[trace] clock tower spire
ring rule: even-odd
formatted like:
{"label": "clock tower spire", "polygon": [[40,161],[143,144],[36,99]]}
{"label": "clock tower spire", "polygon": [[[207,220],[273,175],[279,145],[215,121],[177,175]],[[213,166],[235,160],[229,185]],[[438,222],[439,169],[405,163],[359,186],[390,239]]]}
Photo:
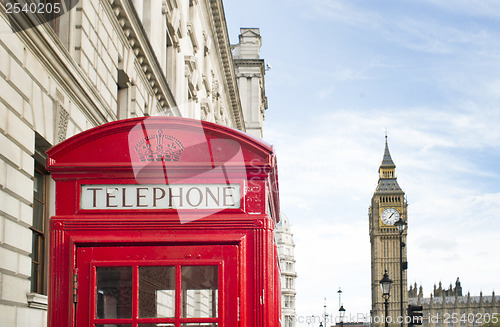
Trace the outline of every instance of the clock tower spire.
{"label": "clock tower spire", "polygon": [[396,167],[391,157],[388,145],[387,136],[386,134],[385,139],[385,147],[383,159],[381,165],[379,169],[379,178],[392,178],[392,177],[396,178],[395,171],[395,167]]}
{"label": "clock tower spire", "polygon": [[[400,233],[395,224],[398,220],[402,219],[407,223],[407,204],[404,191],[399,186],[396,175],[396,167],[390,153],[386,134],[384,154],[379,170],[379,180],[371,201],[369,212],[369,229],[371,248],[371,273],[372,307],[371,313],[373,325],[384,326],[384,301],[379,283],[386,269],[393,282],[389,302],[389,314],[393,321],[392,326],[400,326],[396,321],[401,314],[401,282],[403,292],[402,296],[403,302],[403,308],[407,307],[408,298],[406,272],[404,268],[401,279],[400,253],[402,253],[402,263],[406,262],[406,246],[400,251]],[[406,228],[401,235],[402,245],[406,243]]]}

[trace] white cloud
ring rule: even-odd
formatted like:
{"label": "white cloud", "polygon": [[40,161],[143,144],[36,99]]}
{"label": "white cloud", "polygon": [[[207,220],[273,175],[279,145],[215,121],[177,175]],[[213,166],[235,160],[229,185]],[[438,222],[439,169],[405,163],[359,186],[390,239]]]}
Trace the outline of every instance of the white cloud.
{"label": "white cloud", "polygon": [[[368,28],[375,27],[380,23],[382,18],[376,13],[367,10],[363,10],[349,2],[338,0],[315,0],[306,2],[310,5],[311,14],[310,12],[311,17],[324,16],[331,20],[343,22],[352,25],[363,26]],[[304,3],[300,4],[304,6]]]}
{"label": "white cloud", "polygon": [[496,18],[500,17],[500,3],[496,0],[455,0],[451,2],[447,0],[415,0],[421,2],[426,2],[441,9],[442,10],[454,13],[457,13],[468,16],[480,16],[487,17]]}
{"label": "white cloud", "polygon": [[[312,20],[323,18],[333,22],[342,23],[357,28],[370,31],[370,35],[378,34],[387,40],[401,47],[424,53],[437,54],[451,54],[459,51],[463,45],[467,45],[467,52],[481,51],[484,47],[489,47],[490,43],[498,43],[495,36],[491,35],[485,30],[474,25],[464,24],[454,21],[436,20],[435,15],[429,16],[419,14],[417,10],[412,10],[415,6],[422,7],[424,2],[434,7],[435,12],[451,11],[465,13],[472,15],[500,16],[500,6],[497,1],[486,2],[465,0],[451,3],[450,1],[436,0],[418,1],[408,1],[407,10],[403,5],[395,10],[382,6],[378,8],[367,9],[364,5],[338,0],[314,0],[307,3],[306,16]],[[295,1],[296,5],[301,6],[305,5],[303,1]]]}

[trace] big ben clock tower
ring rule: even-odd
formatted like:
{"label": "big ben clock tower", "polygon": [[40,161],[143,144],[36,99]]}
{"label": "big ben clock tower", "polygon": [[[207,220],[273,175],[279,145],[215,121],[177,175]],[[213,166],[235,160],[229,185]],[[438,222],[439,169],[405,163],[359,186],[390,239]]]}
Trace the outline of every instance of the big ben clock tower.
{"label": "big ben clock tower", "polygon": [[[394,322],[388,324],[393,326],[402,325],[396,321],[401,315],[401,308],[407,308],[408,299],[406,269],[400,266],[400,233],[395,223],[402,219],[407,223],[407,205],[405,194],[398,184],[395,171],[396,167],[390,155],[386,135],[384,156],[379,169],[379,177],[378,184],[372,198],[369,210],[369,229],[371,248],[371,275],[372,307],[371,314],[373,325],[384,326],[384,301],[379,283],[383,276],[386,269],[393,282],[390,293],[388,314]],[[406,227],[402,232],[402,258],[403,266],[406,266],[406,249],[404,245],[406,241]],[[401,307],[401,279],[403,294],[403,304]],[[401,272],[402,268],[402,279],[400,276]]]}

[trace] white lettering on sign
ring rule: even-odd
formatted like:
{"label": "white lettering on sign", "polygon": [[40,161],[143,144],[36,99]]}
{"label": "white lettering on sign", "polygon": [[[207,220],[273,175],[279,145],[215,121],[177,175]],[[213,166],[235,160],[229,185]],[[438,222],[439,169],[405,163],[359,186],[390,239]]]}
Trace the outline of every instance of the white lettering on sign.
{"label": "white lettering on sign", "polygon": [[128,184],[124,185],[82,185],[81,190],[80,205],[81,209],[96,209],[100,210],[127,209],[215,209],[240,208],[241,193],[239,184],[184,184],[166,185],[162,184],[146,185],[132,185]]}

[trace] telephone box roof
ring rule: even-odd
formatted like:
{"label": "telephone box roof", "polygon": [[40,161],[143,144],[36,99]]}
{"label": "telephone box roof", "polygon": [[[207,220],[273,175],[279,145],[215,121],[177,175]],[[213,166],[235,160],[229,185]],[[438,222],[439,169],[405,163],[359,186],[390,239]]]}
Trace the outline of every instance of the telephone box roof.
{"label": "telephone box roof", "polygon": [[130,119],[115,121],[87,130],[64,141],[48,150],[47,168],[52,171],[111,169],[129,169],[136,164],[147,164],[150,168],[155,167],[164,168],[226,165],[227,166],[259,166],[264,165],[275,166],[274,155],[272,146],[247,134],[237,130],[210,122],[184,118],[172,117],[143,117]]}

